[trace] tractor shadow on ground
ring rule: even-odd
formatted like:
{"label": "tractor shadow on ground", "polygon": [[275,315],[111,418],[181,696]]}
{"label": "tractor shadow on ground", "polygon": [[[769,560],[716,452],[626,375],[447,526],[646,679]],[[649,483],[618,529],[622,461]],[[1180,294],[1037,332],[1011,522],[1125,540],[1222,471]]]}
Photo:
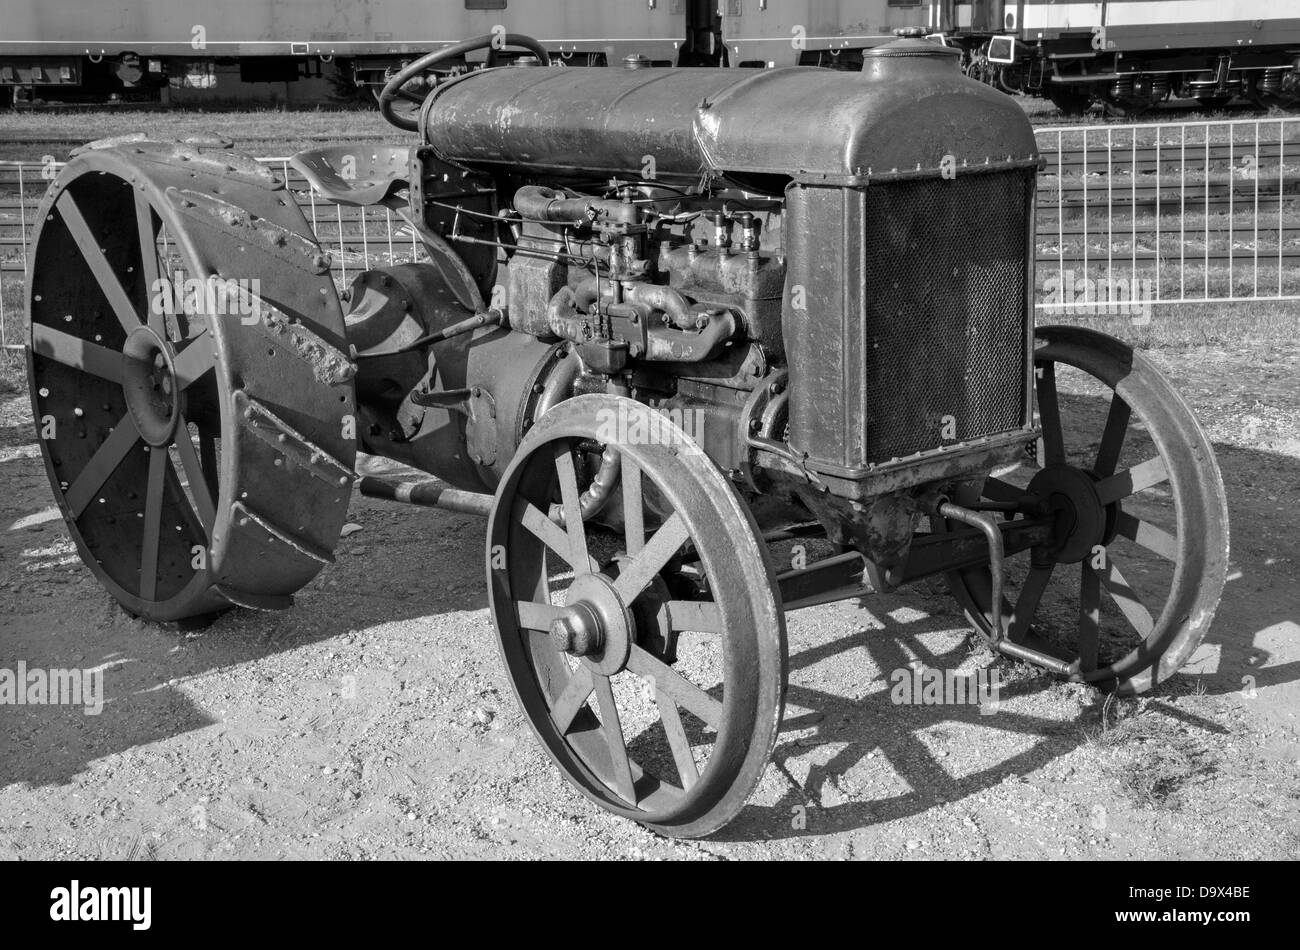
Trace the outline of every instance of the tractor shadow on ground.
{"label": "tractor shadow on ground", "polygon": [[[993,711],[976,704],[896,704],[891,697],[894,674],[918,663],[935,670],[954,670],[968,658],[970,641],[959,641],[952,648],[931,652],[924,643],[926,633],[952,632],[962,622],[953,614],[934,613],[929,622],[898,624],[873,606],[872,613],[885,628],[813,647],[791,657],[791,675],[860,648],[867,656],[856,659],[874,691],[861,700],[806,685],[790,685],[787,704],[814,711],[788,716],[772,760],[787,782],[787,791],[773,806],[751,804],[737,820],[714,836],[719,841],[762,840],[832,834],[890,822],[963,800],[1038,769],[1087,743],[1101,721],[1106,697],[1096,692],[1074,715],[1044,716],[1015,711],[1016,699],[1052,690],[1058,682],[1048,674],[1015,673],[1011,662],[998,657],[989,668],[1003,676]],[[1007,732],[1031,739],[1029,747],[1009,755],[989,751],[980,755],[981,767],[954,776],[949,764],[970,765],[970,758],[936,750],[935,746],[964,746],[986,729]],[[841,778],[868,760],[880,758],[890,785],[908,790],[874,797],[844,793]],[[1228,733],[1222,724],[1161,704],[1147,707],[1219,736]],[[1147,695],[1157,697],[1189,691],[1186,682],[1178,677]],[[812,736],[796,740],[788,734],[812,727],[818,731]],[[892,599],[908,605],[921,604],[920,598],[892,595]],[[817,749],[824,745],[836,750],[827,757]],[[795,762],[806,757],[812,764]]]}
{"label": "tractor shadow on ground", "polygon": [[[196,704],[182,687],[189,680],[392,622],[425,620],[434,639],[443,614],[483,609],[487,601],[482,578],[482,522],[477,518],[422,509],[400,510],[407,522],[390,528],[381,502],[358,501],[353,513],[368,529],[340,543],[335,563],[298,596],[294,609],[266,614],[236,607],[200,629],[154,624],[130,616],[115,603],[80,562],[51,503],[40,459],[23,458],[4,463],[0,475],[9,492],[0,505],[0,610],[0,668],[15,671],[21,661],[27,670],[102,670],[102,713],[88,716],[82,705],[0,705],[0,788],[18,782],[34,787],[68,784],[93,761],[233,720],[239,706],[259,720],[250,729],[283,728],[244,698],[232,697],[232,716],[223,720],[222,710]],[[437,583],[413,583],[415,570],[387,571],[395,558],[409,565],[438,563]],[[339,682],[311,682],[301,684],[318,692],[339,690]]]}
{"label": "tractor shadow on ground", "polygon": [[[187,678],[236,667],[396,620],[424,620],[436,639],[441,616],[486,606],[482,572],[482,522],[468,516],[359,501],[353,509],[368,529],[342,544],[335,565],[284,614],[231,611],[205,630],[184,633],[131,619],[116,607],[77,560],[57,521],[35,535],[11,526],[51,505],[40,459],[22,458],[3,463],[0,474],[7,491],[0,501],[0,579],[13,585],[0,591],[0,667],[79,669],[105,667],[105,707],[101,716],[85,716],[79,707],[0,705],[0,788],[17,782],[35,786],[67,784],[93,761],[219,724],[221,711],[198,705],[180,688]],[[790,657],[794,674],[836,654],[863,647],[884,686],[863,700],[803,685],[791,686],[790,704],[826,714],[824,741],[840,746],[827,761],[817,761],[776,805],[749,807],[717,840],[752,840],[810,835],[890,821],[987,790],[1011,775],[1029,772],[1085,742],[1086,707],[1073,722],[1003,711],[982,717],[977,706],[896,706],[890,701],[887,674],[912,662],[904,641],[931,667],[955,667],[964,659],[965,644],[931,657],[915,637],[926,625],[885,622],[885,629],[814,646]],[[1300,680],[1300,660],[1266,665],[1271,656],[1255,645],[1256,632],[1300,618],[1300,592],[1275,563],[1300,564],[1300,536],[1268,506],[1240,488],[1265,478],[1282,493],[1300,491],[1300,463],[1289,457],[1218,446],[1234,522],[1234,571],[1207,642],[1219,648],[1218,671],[1199,675],[1199,689],[1219,695],[1240,691],[1242,670],[1249,670],[1259,688]],[[943,723],[984,726],[1039,738],[1031,747],[958,778],[950,773],[921,737]],[[911,790],[874,800],[821,805],[807,831],[791,829],[791,808],[820,802],[825,781],[843,774],[877,748]],[[1048,688],[1052,680],[1042,676],[1003,685],[1002,701]],[[787,737],[778,742],[774,765],[791,776],[791,759],[810,749]],[[935,612],[924,594],[902,593],[896,603],[924,605],[943,629],[952,629],[956,613]],[[787,731],[802,728],[798,713],[787,722]],[[1151,694],[1158,698],[1176,687],[1177,681]],[[1200,729],[1220,729],[1214,723],[1196,721]],[[832,730],[831,718],[848,721]]]}
{"label": "tractor shadow on ground", "polygon": [[[1033,772],[1090,741],[1104,714],[1105,695],[1097,692],[1072,716],[1044,718],[1013,711],[1016,698],[1052,689],[1058,681],[1046,674],[1024,678],[1004,677],[998,711],[984,716],[977,705],[896,705],[890,697],[890,674],[919,661],[938,670],[956,669],[967,657],[968,641],[937,653],[926,650],[924,634],[965,626],[954,600],[939,606],[933,594],[903,590],[882,603],[860,601],[884,627],[834,641],[819,642],[791,655],[787,704],[814,712],[788,714],[772,761],[788,782],[788,790],[774,806],[749,805],[737,820],[714,836],[717,841],[749,841],[821,835],[885,823],[979,794],[1011,778]],[[1228,496],[1233,542],[1229,579],[1210,632],[1193,658],[1204,657],[1149,693],[1148,714],[1166,716],[1216,736],[1229,733],[1225,726],[1188,712],[1166,700],[1190,692],[1222,697],[1300,682],[1300,659],[1279,656],[1259,643],[1270,636],[1293,643],[1300,632],[1300,592],[1286,566],[1300,564],[1300,536],[1294,523],[1281,522],[1266,493],[1243,490],[1265,484],[1282,499],[1300,493],[1300,462],[1290,456],[1215,444]],[[922,738],[947,731],[966,733],[986,728],[1037,738],[1030,747],[956,776]],[[868,757],[881,757],[906,791],[860,801],[832,790],[833,803],[825,802],[826,789]],[[802,684],[799,672],[860,648],[861,677],[852,688],[870,686],[875,690],[863,699]],[[901,606],[925,609],[930,621],[900,624],[885,613]],[[799,740],[788,734],[816,726],[818,735]],[[805,828],[795,827],[800,808],[810,815]],[[819,744],[836,748],[828,758],[817,753]],[[1012,669],[1007,660],[997,659],[993,668]],[[796,766],[796,760],[808,756],[813,764]]]}

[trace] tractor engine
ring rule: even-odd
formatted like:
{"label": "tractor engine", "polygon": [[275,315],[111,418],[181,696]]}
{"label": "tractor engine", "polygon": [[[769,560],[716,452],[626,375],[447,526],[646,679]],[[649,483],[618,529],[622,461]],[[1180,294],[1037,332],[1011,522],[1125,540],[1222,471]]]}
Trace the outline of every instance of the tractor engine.
{"label": "tractor engine", "polygon": [[521,66],[470,73],[437,87],[420,110],[422,145],[411,154],[409,214],[435,261],[364,274],[353,285],[348,333],[360,355],[359,391],[369,450],[405,460],[469,491],[492,490],[527,429],[555,402],[586,392],[622,393],[670,414],[743,491],[769,494],[824,521],[835,540],[888,567],[904,556],[924,491],[1018,456],[1032,439],[1029,387],[1033,186],[1039,161],[1030,127],[1015,102],[961,76],[954,51],[920,40],[900,40],[871,51],[860,74],[796,68],[742,74],[702,69],[561,70]]}

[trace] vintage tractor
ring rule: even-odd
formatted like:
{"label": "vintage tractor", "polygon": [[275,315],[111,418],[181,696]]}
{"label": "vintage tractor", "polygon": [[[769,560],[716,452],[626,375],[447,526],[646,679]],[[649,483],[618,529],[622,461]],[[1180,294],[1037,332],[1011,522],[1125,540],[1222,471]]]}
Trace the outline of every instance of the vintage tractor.
{"label": "vintage tractor", "polygon": [[[765,770],[782,722],[786,675],[785,611],[940,578],[992,651],[1119,694],[1142,692],[1175,673],[1207,631],[1226,577],[1226,497],[1210,443],[1185,404],[1151,364],[1119,340],[1080,328],[1033,326],[1036,139],[1015,101],[960,74],[954,50],[906,39],[869,51],[861,71],[556,68],[534,40],[498,34],[426,56],[393,78],[381,97],[386,115],[419,136],[410,148],[332,147],[294,160],[321,194],[342,205],[384,205],[404,215],[430,260],[369,269],[340,294],[325,255],[284,182],[256,162],[205,142],[161,143],[139,135],[79,149],[42,205],[30,287],[30,391],[53,491],[84,562],[129,612],[164,622],[230,607],[280,608],[330,561],[352,492],[487,516],[486,576],[500,653],[524,715],[564,775],[598,805],[673,836],[707,835],[736,815]],[[524,56],[410,93],[407,80],[448,56],[502,40]],[[428,472],[431,478],[356,477],[357,450]]]}

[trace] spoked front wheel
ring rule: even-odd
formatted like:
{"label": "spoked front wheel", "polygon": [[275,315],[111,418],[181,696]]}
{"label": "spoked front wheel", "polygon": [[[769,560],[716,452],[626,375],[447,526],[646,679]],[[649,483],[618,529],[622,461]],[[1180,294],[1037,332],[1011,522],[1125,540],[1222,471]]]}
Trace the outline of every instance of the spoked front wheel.
{"label": "spoked front wheel", "polygon": [[[958,500],[970,506],[1000,506],[1053,520],[1052,542],[1027,552],[1006,565],[1010,583],[1002,608],[1002,635],[1065,662],[1070,678],[1123,694],[1140,693],[1177,672],[1207,632],[1225,582],[1228,559],[1228,519],[1225,491],[1212,447],[1189,408],[1159,371],[1120,340],[1082,328],[1042,327],[1034,355],[1037,401],[1043,433],[1038,460],[1000,471],[968,487]],[[991,583],[987,566],[951,573],[949,583],[974,625],[992,636]]]}
{"label": "spoked front wheel", "polygon": [[[739,812],[764,771],[777,736],[783,710],[785,629],[771,568],[754,519],[730,483],[690,438],[667,418],[635,400],[588,394],[562,403],[548,412],[526,438],[498,489],[488,531],[488,581],[501,652],[524,714],[550,756],[574,785],[603,808],[672,836],[695,837],[717,830]],[[599,518],[617,530],[583,521],[581,496],[611,448],[619,454],[617,481]]]}

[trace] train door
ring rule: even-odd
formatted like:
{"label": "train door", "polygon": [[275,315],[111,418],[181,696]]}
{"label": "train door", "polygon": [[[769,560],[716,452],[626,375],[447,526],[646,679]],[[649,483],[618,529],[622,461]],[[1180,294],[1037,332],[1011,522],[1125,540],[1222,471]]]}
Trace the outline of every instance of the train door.
{"label": "train door", "polygon": [[722,40],[722,21],[721,8],[725,0],[666,0],[670,5],[670,13],[681,16],[684,22],[685,38],[678,59],[678,66],[715,67],[725,64],[726,50]]}
{"label": "train door", "polygon": [[927,25],[930,32],[947,34],[952,32],[955,27],[955,0],[932,0],[929,4],[929,16]]}

